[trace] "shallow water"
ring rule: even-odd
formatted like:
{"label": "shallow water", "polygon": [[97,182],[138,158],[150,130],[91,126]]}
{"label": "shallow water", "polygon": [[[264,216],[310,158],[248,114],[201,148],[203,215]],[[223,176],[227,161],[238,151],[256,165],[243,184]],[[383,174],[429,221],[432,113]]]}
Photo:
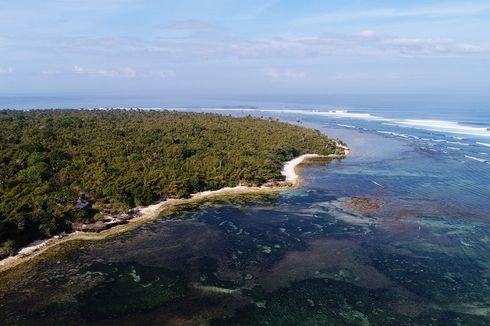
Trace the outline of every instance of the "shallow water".
{"label": "shallow water", "polygon": [[[32,265],[0,275],[0,319],[7,324],[116,324],[231,325],[235,324],[304,325],[488,325],[490,321],[490,247],[488,171],[489,165],[462,159],[460,155],[445,154],[442,142],[424,141],[426,131],[413,131],[408,138],[376,132],[377,122],[332,120],[331,118],[303,117],[301,122],[346,141],[354,154],[343,161],[335,160],[326,165],[303,166],[303,184],[298,188],[275,195],[245,196],[217,200],[197,206],[182,208],[134,230],[100,241],[73,242],[33,261]],[[371,199],[382,205],[379,209],[361,212],[347,208],[345,204],[354,196]],[[432,139],[450,139],[450,134],[432,135]],[[296,117],[283,113],[280,119],[296,121]],[[338,126],[346,123],[355,124],[355,128]]]}

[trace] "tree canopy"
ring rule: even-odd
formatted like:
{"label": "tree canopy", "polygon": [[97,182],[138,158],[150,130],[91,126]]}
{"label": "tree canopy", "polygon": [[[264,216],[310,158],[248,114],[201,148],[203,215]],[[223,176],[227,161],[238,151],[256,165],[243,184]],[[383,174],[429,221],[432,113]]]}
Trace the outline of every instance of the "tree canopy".
{"label": "tree canopy", "polygon": [[[10,254],[14,248],[41,237],[47,237],[68,227],[71,221],[90,221],[100,209],[126,210],[131,207],[148,204],[155,200],[170,197],[186,197],[196,192],[240,184],[255,185],[282,178],[280,172],[284,162],[304,153],[330,154],[336,151],[335,142],[315,130],[267,119],[249,117],[237,118],[222,115],[163,111],[123,110],[44,110],[20,111],[2,110],[0,114],[0,256]],[[81,196],[93,205],[91,210],[74,208]]]}

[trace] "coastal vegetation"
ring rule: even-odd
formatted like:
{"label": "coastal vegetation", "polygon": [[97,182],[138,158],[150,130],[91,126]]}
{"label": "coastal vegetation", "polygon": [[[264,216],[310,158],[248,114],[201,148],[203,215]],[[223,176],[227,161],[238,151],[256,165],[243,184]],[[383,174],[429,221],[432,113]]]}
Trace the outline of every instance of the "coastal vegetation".
{"label": "coastal vegetation", "polygon": [[73,222],[87,223],[101,218],[103,210],[121,211],[167,198],[186,198],[192,193],[240,184],[247,185],[259,185],[269,181],[281,179],[281,169],[284,162],[305,153],[334,154],[339,150],[335,142],[318,131],[273,120],[249,117],[237,118],[221,115],[163,111],[125,110],[48,110],[20,111],[2,110],[0,114],[0,257],[14,253],[17,248],[37,239],[51,236],[59,231],[69,230]]}

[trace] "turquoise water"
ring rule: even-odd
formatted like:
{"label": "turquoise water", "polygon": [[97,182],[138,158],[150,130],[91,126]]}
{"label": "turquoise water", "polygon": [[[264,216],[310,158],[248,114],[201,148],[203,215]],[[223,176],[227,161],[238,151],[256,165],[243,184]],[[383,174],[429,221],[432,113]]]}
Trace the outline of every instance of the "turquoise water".
{"label": "turquoise water", "polygon": [[[0,294],[0,319],[7,324],[97,324],[240,325],[490,325],[490,186],[490,163],[490,151],[484,105],[476,113],[466,112],[454,120],[454,113],[432,112],[421,113],[415,126],[410,115],[387,114],[386,109],[325,112],[332,109],[307,107],[269,111],[273,108],[227,110],[227,114],[268,116],[316,128],[347,143],[353,151],[349,158],[324,165],[305,165],[302,174],[304,183],[298,188],[275,195],[247,196],[220,200],[181,209],[126,233],[101,241],[73,243],[53,253],[28,274],[6,275],[14,280]],[[353,196],[379,204],[377,209],[364,211],[348,205]]]}

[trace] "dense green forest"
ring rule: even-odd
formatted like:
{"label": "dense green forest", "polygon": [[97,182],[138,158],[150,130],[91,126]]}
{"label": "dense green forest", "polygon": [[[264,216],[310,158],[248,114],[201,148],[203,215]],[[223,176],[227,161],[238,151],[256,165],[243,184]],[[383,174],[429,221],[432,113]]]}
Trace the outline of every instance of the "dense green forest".
{"label": "dense green forest", "polygon": [[[170,197],[185,197],[196,192],[241,184],[254,185],[281,178],[280,171],[284,162],[304,153],[328,154],[336,151],[336,144],[318,131],[276,121],[249,117],[240,118],[211,114],[133,110],[52,110],[18,111],[0,110],[0,256],[11,254],[16,248],[38,238],[48,237],[59,231],[69,229],[71,222],[90,221],[99,216],[99,209],[125,210],[131,207],[148,204],[155,200]],[[92,204],[90,209],[74,209],[80,195]]]}

